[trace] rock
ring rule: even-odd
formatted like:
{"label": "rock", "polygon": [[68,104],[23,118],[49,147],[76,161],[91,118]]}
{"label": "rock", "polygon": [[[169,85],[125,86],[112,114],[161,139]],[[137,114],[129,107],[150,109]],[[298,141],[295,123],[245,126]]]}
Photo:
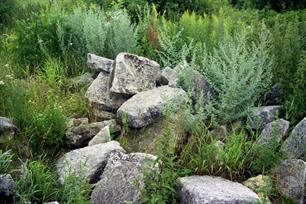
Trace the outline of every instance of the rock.
{"label": "rock", "polygon": [[262,201],[264,201],[264,203],[271,203],[267,197],[267,194],[269,194],[272,192],[273,188],[273,183],[270,177],[261,175],[258,176],[250,178],[243,183],[246,186],[252,190],[257,193],[261,200]]}
{"label": "rock", "polygon": [[278,143],[287,135],[290,123],[287,121],[282,119],[278,119],[280,120],[277,120],[267,124],[261,133],[256,143],[260,145],[266,145],[270,146],[276,143]]}
{"label": "rock", "polygon": [[179,203],[186,204],[220,204],[218,203],[227,204],[252,204],[259,200],[259,196],[248,188],[239,183],[233,182],[219,177],[205,176],[191,176],[189,177],[184,177],[179,179],[179,183],[177,188],[177,192]]}
{"label": "rock", "polygon": [[177,72],[173,69],[169,67],[166,67],[166,68],[162,70],[160,76],[157,81],[157,84],[160,85],[169,85],[171,87],[178,87],[178,80],[179,76]]}
{"label": "rock", "polygon": [[114,120],[107,120],[109,121],[96,122],[88,124],[81,124],[77,126],[73,126],[67,129],[66,136],[68,140],[68,145],[72,146],[70,147],[78,148],[86,146],[90,140],[98,134],[104,127],[109,126],[115,129],[116,127],[116,121]]}
{"label": "rock", "polygon": [[211,131],[210,130],[211,135],[215,137],[217,139],[222,141],[226,139],[228,135],[228,132],[226,126],[219,126],[215,128]]}
{"label": "rock", "polygon": [[92,83],[94,81],[93,74],[91,73],[87,73],[89,72],[83,74],[83,75],[75,77],[71,79],[70,78],[70,82],[75,86],[78,87],[85,86]]}
{"label": "rock", "polygon": [[111,137],[110,130],[109,126],[104,127],[96,136],[89,141],[88,145],[91,146],[93,145],[105,143],[111,141]]}
{"label": "rock", "polygon": [[11,176],[12,175],[7,174],[5,174],[0,175],[0,203],[13,203],[13,198],[15,194],[16,190],[16,185],[14,181]]}
{"label": "rock", "polygon": [[306,167],[304,161],[296,159],[292,159],[288,160],[285,160],[280,163],[275,170],[275,172],[276,184],[278,189],[282,195],[291,199],[296,203],[299,204],[303,204],[304,192],[305,186],[305,175]]}
{"label": "rock", "polygon": [[252,129],[261,129],[261,130],[269,123],[277,119],[281,114],[283,110],[283,107],[281,106],[264,106],[260,107],[256,107],[251,110],[248,116],[248,123]]}
{"label": "rock", "polygon": [[291,134],[285,141],[282,147],[282,150],[287,153],[288,157],[291,158],[298,158],[301,156],[305,156],[306,154],[306,116],[302,121],[301,120],[293,130]]}
{"label": "rock", "polygon": [[160,65],[156,62],[143,57],[141,57],[127,53],[120,53],[116,58],[115,62],[115,66],[112,75],[112,85],[109,91],[116,93],[129,95],[133,95],[138,93],[152,89],[156,87],[156,81],[160,71]]}
{"label": "rock", "polygon": [[87,125],[89,122],[88,118],[72,118],[70,119],[69,119],[66,126],[67,126],[67,128],[77,127],[78,126],[83,125]]}
{"label": "rock", "polygon": [[17,131],[17,127],[14,125],[13,121],[9,119],[4,117],[0,117],[0,135],[6,132],[15,133]]}
{"label": "rock", "polygon": [[101,72],[88,89],[85,95],[89,102],[90,107],[92,115],[95,117],[99,120],[103,120],[112,119],[115,117],[115,113],[120,106],[125,102],[127,98],[110,92],[109,88],[110,78],[109,74],[104,74],[106,73]]}
{"label": "rock", "polygon": [[157,88],[147,91],[142,92],[137,94],[128,100],[118,109],[117,116],[119,118],[126,119],[129,127],[132,128],[141,128],[153,123],[158,118],[163,115],[163,109],[168,105],[177,104],[181,104],[187,100],[187,95],[184,90],[177,88],[172,88],[168,86],[162,86]]}
{"label": "rock", "polygon": [[119,152],[115,152],[117,153],[112,153],[108,162],[101,177],[101,179],[96,186],[91,196],[91,204],[98,204],[105,203],[109,204],[132,203],[140,203],[141,189],[144,188],[143,173],[145,171],[155,171],[154,162],[156,159],[156,157],[152,155],[141,153],[124,154]]}
{"label": "rock", "polygon": [[118,142],[112,141],[107,143],[90,146],[79,149],[74,150],[65,154],[58,160],[56,165],[60,183],[63,184],[66,176],[72,175],[77,176],[81,176],[89,180],[90,183],[95,183],[99,180],[99,176],[100,176],[108,160],[109,156],[112,151],[120,151],[124,152],[123,148],[122,148]]}
{"label": "rock", "polygon": [[265,105],[272,105],[283,104],[284,100],[284,95],[281,90],[280,84],[275,84],[269,91],[264,94],[264,101],[263,101]]}
{"label": "rock", "polygon": [[103,71],[107,73],[111,73],[113,68],[113,64],[114,62],[113,60],[102,57],[92,54],[88,53],[87,56],[87,64],[91,70],[95,71],[96,72],[101,72]]}

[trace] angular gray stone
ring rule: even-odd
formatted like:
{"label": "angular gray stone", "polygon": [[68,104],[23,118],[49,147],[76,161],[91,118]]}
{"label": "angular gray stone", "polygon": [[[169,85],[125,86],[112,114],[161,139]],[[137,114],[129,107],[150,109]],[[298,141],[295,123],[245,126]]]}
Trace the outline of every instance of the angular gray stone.
{"label": "angular gray stone", "polygon": [[285,141],[282,147],[282,150],[287,153],[288,157],[291,158],[298,158],[301,156],[305,156],[306,154],[306,116],[302,121],[301,120],[293,130],[291,134]]}
{"label": "angular gray stone", "polygon": [[124,103],[118,110],[117,117],[121,119],[127,119],[128,126],[132,128],[141,128],[153,123],[155,120],[163,115],[163,109],[168,105],[176,104],[180,104],[184,103],[187,99],[187,95],[185,91],[181,89],[177,88],[172,88],[168,86],[162,86],[157,88],[139,93],[135,95]]}
{"label": "angular gray stone", "polygon": [[179,203],[186,204],[240,204],[252,204],[259,200],[259,196],[248,188],[239,183],[233,182],[219,177],[205,176],[191,176],[189,177],[184,177],[179,179],[179,183],[177,188],[177,192]]}
{"label": "angular gray stone", "polygon": [[276,183],[278,188],[278,189],[283,196],[293,199],[297,204],[303,204],[304,193],[305,187],[305,176],[306,166],[304,162],[304,161],[296,159],[292,159],[288,160],[285,160],[280,163],[275,170]]}
{"label": "angular gray stone", "polygon": [[261,133],[256,143],[260,145],[273,145],[274,143],[278,143],[287,135],[289,127],[289,122],[283,119],[278,119],[280,120],[277,120],[267,124]]}
{"label": "angular gray stone", "polygon": [[105,127],[97,133],[97,135],[95,136],[89,141],[88,146],[92,146],[93,145],[105,143],[111,141],[111,137],[110,130],[109,126],[107,126]]}
{"label": "angular gray stone", "polygon": [[85,95],[89,102],[90,107],[92,115],[95,117],[99,120],[104,120],[111,119],[115,117],[115,113],[120,106],[125,102],[127,98],[110,92],[109,87],[110,79],[110,75],[105,73],[101,72],[88,89]]}
{"label": "angular gray stone", "polygon": [[143,57],[138,56],[127,53],[120,53],[116,58],[115,62],[115,66],[112,75],[112,84],[110,90],[112,92],[121,94],[132,95],[155,88],[156,86],[156,81],[159,75],[160,69],[160,65],[156,62]]}
{"label": "angular gray stone", "polygon": [[115,129],[116,127],[116,121],[114,120],[106,120],[108,121],[97,122],[86,124],[81,124],[73,126],[67,129],[66,136],[68,140],[68,145],[69,145],[74,148],[78,148],[86,146],[90,140],[98,134],[104,127],[109,126]]}
{"label": "angular gray stone", "polygon": [[89,53],[87,55],[87,64],[91,70],[95,71],[96,72],[100,72],[105,71],[103,72],[111,73],[113,68],[113,64],[114,62],[113,60],[102,57]]}
{"label": "angular gray stone", "polygon": [[261,129],[261,130],[269,123],[277,119],[281,114],[283,110],[283,107],[281,106],[263,106],[261,107],[256,107],[252,109],[251,110],[248,116],[248,123],[252,129]]}
{"label": "angular gray stone", "polygon": [[89,122],[88,118],[72,118],[68,120],[67,123],[67,128],[70,128],[82,125],[86,125],[90,123]]}
{"label": "angular gray stone", "polygon": [[171,87],[178,87],[178,83],[179,73],[178,73],[173,69],[169,67],[166,67],[161,71],[160,76],[157,81],[158,84],[161,85],[169,85]]}
{"label": "angular gray stone", "polygon": [[91,183],[95,183],[99,180],[99,176],[100,176],[108,160],[110,153],[114,151],[119,151],[124,152],[123,148],[121,147],[119,143],[115,141],[112,141],[107,143],[94,145],[95,146],[90,146],[79,149],[74,150],[65,154],[57,161],[56,165],[60,183],[63,184],[65,177],[71,175],[84,177],[86,179]]}
{"label": "angular gray stone", "polygon": [[12,202],[16,191],[16,185],[14,181],[11,176],[12,175],[7,174],[3,174],[1,175],[0,176],[0,203],[14,203]]}
{"label": "angular gray stone", "polygon": [[141,153],[124,154],[119,152],[115,152],[117,153],[112,153],[108,162],[101,177],[101,179],[96,186],[91,196],[91,204],[100,204],[104,203],[111,204],[136,203],[140,203],[141,189],[144,188],[143,173],[145,171],[153,171],[156,169],[154,163],[156,157],[152,155]]}
{"label": "angular gray stone", "polygon": [[16,132],[17,128],[14,124],[13,121],[8,118],[2,117],[0,117],[0,135],[6,132],[10,132],[12,133]]}

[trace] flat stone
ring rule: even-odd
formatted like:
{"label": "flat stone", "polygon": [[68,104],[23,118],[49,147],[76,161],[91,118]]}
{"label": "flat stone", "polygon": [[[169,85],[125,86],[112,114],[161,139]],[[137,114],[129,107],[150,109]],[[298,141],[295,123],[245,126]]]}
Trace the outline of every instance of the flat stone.
{"label": "flat stone", "polygon": [[104,127],[94,138],[93,138],[89,141],[88,146],[92,146],[93,145],[105,143],[111,141],[111,137],[110,130],[109,126]]}
{"label": "flat stone", "polygon": [[258,195],[243,185],[239,183],[230,181],[219,177],[205,176],[191,176],[189,177],[184,177],[179,179],[179,183],[177,188],[177,192],[179,203],[186,204],[221,204],[252,204],[260,200],[259,199]]}
{"label": "flat stone", "polygon": [[168,105],[177,104],[181,104],[187,101],[187,95],[185,91],[181,89],[177,88],[172,88],[168,86],[162,86],[157,88],[139,93],[135,95],[124,103],[118,110],[117,117],[124,120],[127,120],[128,126],[131,128],[141,128],[153,123],[160,117],[163,115],[163,111]]}
{"label": "flat stone", "polygon": [[272,145],[276,143],[278,143],[288,134],[289,124],[291,124],[287,121],[282,119],[278,119],[280,120],[277,120],[267,124],[261,133],[256,143],[260,145]]}
{"label": "flat stone", "polygon": [[161,71],[160,76],[157,81],[158,84],[161,85],[169,85],[171,87],[178,87],[178,83],[179,73],[178,73],[173,69],[169,67],[167,67]]}
{"label": "flat stone", "polygon": [[125,102],[127,98],[110,92],[109,86],[110,82],[110,75],[105,73],[101,72],[88,89],[85,95],[89,102],[91,113],[100,120],[106,119],[111,119],[115,117],[115,113],[120,106]]}
{"label": "flat stone", "polygon": [[299,204],[303,204],[304,193],[305,187],[305,176],[306,166],[304,162],[304,161],[296,159],[292,159],[288,160],[285,160],[281,162],[275,170],[276,183],[279,191],[284,196],[292,199],[295,203]]}
{"label": "flat stone", "polygon": [[122,148],[118,142],[112,141],[111,142],[90,146],[79,149],[74,150],[65,154],[57,161],[56,165],[60,183],[63,184],[66,177],[71,175],[84,177],[86,179],[91,183],[96,183],[99,179],[99,177],[103,171],[106,164],[108,160],[110,153],[114,151],[119,151],[124,152],[123,148]]}
{"label": "flat stone", "polygon": [[68,145],[74,148],[78,148],[82,147],[87,146],[88,142],[98,134],[104,127],[109,126],[115,129],[116,127],[116,121],[114,120],[106,120],[108,121],[97,122],[86,124],[81,124],[68,128],[67,133],[66,131],[66,136],[68,140]]}
{"label": "flat stone", "polygon": [[110,59],[109,59],[99,56],[89,53],[88,52],[87,59],[87,64],[91,70],[95,71],[96,72],[100,72],[105,71],[103,72],[111,73],[113,68],[113,65],[114,61]]}
{"label": "flat stone", "polygon": [[116,93],[129,95],[133,95],[138,93],[152,89],[156,87],[156,81],[159,75],[160,69],[160,65],[156,62],[143,57],[138,56],[127,53],[120,53],[116,58],[115,62],[115,66],[112,75],[112,85],[110,89],[111,92]]}
{"label": "flat stone", "polygon": [[275,105],[277,106],[266,106],[256,107],[251,110],[248,116],[248,123],[252,129],[261,129],[261,130],[269,123],[277,119],[281,114],[283,110],[283,106],[279,106]]}
{"label": "flat stone", "polygon": [[282,150],[288,154],[286,155],[290,158],[298,158],[306,155],[306,117],[301,121],[299,122],[293,130],[291,134],[285,141],[282,147]]}
{"label": "flat stone", "polygon": [[110,158],[105,168],[100,180],[96,186],[91,196],[91,204],[98,204],[105,203],[109,204],[130,203],[140,203],[141,190],[144,186],[143,175],[144,171],[154,171],[155,167],[154,162],[156,159],[156,157],[152,155],[142,153],[138,153],[126,154],[120,152],[116,152],[111,154]]}

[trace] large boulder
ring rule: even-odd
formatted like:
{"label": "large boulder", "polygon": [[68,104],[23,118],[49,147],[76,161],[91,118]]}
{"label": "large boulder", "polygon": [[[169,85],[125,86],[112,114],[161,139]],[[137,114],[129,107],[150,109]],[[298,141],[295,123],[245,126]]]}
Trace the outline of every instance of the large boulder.
{"label": "large boulder", "polygon": [[280,119],[267,124],[261,133],[256,143],[260,145],[272,145],[276,143],[278,143],[287,135],[290,123],[288,121],[281,119]]}
{"label": "large boulder", "polygon": [[96,136],[89,141],[88,145],[90,146],[98,144],[105,143],[111,141],[111,137],[110,128],[108,125],[101,130],[100,131]]}
{"label": "large boulder", "polygon": [[303,204],[304,193],[305,187],[305,176],[306,166],[304,162],[304,161],[296,159],[291,159],[289,160],[285,160],[280,163],[275,170],[275,175],[277,188],[283,196],[287,197],[291,199],[296,203],[299,204]]}
{"label": "large boulder", "polygon": [[144,183],[143,179],[144,175],[144,171],[155,171],[156,167],[154,162],[156,159],[156,157],[152,155],[141,153],[124,154],[119,152],[115,152],[117,153],[112,153],[108,162],[101,177],[101,179],[96,186],[91,196],[91,204],[100,204],[104,203],[111,204],[136,203],[140,203],[141,189],[144,188]]}
{"label": "large boulder", "polygon": [[122,148],[118,142],[112,141],[107,143],[90,146],[79,149],[74,150],[65,154],[58,160],[56,165],[60,183],[63,184],[66,177],[71,175],[76,176],[81,176],[89,180],[90,183],[95,183],[99,180],[99,176],[100,176],[108,160],[110,154],[114,151],[119,151],[124,152],[123,148]]}
{"label": "large boulder", "polygon": [[129,127],[134,128],[141,128],[146,126],[155,122],[157,118],[161,117],[163,114],[163,109],[167,106],[173,104],[181,104],[186,101],[187,95],[185,91],[181,89],[177,88],[172,88],[168,86],[162,86],[157,88],[139,93],[135,95],[124,103],[118,110],[117,115],[118,118],[126,119]]}
{"label": "large boulder", "polygon": [[127,53],[120,53],[116,58],[115,62],[115,66],[112,75],[112,81],[111,92],[116,93],[129,95],[133,95],[143,91],[147,91],[156,87],[156,81],[159,75],[160,69],[160,65],[156,62],[143,57],[141,57]]}
{"label": "large boulder", "polygon": [[239,183],[233,182],[219,177],[205,176],[192,176],[180,178],[178,183],[177,192],[179,203],[186,204],[220,204],[218,203],[227,204],[252,204],[258,201],[259,199],[258,195],[243,185]]}
{"label": "large boulder", "polygon": [[283,107],[281,106],[276,105],[274,106],[266,106],[256,107],[251,110],[248,116],[248,123],[252,129],[261,129],[261,130],[269,123],[275,120],[281,115],[283,111]]}
{"label": "large boulder", "polygon": [[[100,122],[88,123],[86,125],[86,120],[82,123],[81,119],[77,120],[72,118],[73,122],[69,121],[68,124],[70,124],[70,126],[67,131],[66,134],[68,141],[67,141],[70,146],[74,148],[78,148],[86,146],[90,140],[98,134],[104,127],[109,126],[113,128],[116,128],[116,121],[114,120],[109,120]],[[71,125],[74,121],[75,124],[71,126]]]}
{"label": "large boulder", "polygon": [[105,120],[115,118],[115,113],[120,106],[126,101],[126,97],[117,94],[111,93],[109,87],[110,79],[110,75],[103,72],[101,72],[88,89],[85,95],[86,98],[88,99],[92,115],[98,120]]}
{"label": "large boulder", "polygon": [[293,130],[291,134],[286,140],[283,145],[282,148],[283,151],[286,152],[289,158],[298,158],[301,156],[302,156],[306,155],[306,116],[302,121],[301,120]]}
{"label": "large boulder", "polygon": [[8,132],[12,133],[16,132],[17,129],[13,122],[13,121],[8,118],[2,117],[0,117],[0,135],[6,132]]}
{"label": "large boulder", "polygon": [[13,198],[15,194],[16,190],[16,185],[14,181],[11,176],[12,175],[6,174],[4,175],[0,175],[0,203],[8,204],[13,203]]}
{"label": "large boulder", "polygon": [[87,64],[91,70],[95,71],[96,72],[102,72],[111,73],[113,68],[113,64],[114,62],[113,60],[102,57],[89,53],[87,55]]}

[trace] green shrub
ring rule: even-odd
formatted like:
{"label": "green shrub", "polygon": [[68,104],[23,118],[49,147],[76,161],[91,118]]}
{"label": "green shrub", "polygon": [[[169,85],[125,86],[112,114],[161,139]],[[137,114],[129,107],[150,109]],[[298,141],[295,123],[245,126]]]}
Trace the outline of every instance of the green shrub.
{"label": "green shrub", "polygon": [[302,1],[304,0],[293,0],[295,1],[289,0],[280,0],[276,1],[270,0],[231,0],[231,3],[240,7],[255,8],[260,9],[269,8],[273,9],[277,11],[282,11],[294,9],[301,9],[305,8],[305,2]]}
{"label": "green shrub", "polygon": [[259,34],[259,39],[248,43],[248,31],[244,30],[241,33],[234,36],[219,44],[219,48],[215,49],[210,55],[204,46],[203,59],[201,66],[202,72],[218,92],[218,96],[216,108],[216,112],[221,122],[232,121],[244,117],[250,109],[270,85],[272,76],[271,65],[271,60],[269,56],[269,51],[270,39],[269,32],[263,25],[262,30]]}
{"label": "green shrub", "polygon": [[14,0],[1,0],[0,3],[0,25],[3,24],[8,24],[6,23],[11,22],[14,12],[15,14],[16,5],[16,1]]}
{"label": "green shrub", "polygon": [[29,201],[36,203],[40,203],[45,202],[52,201],[56,200],[57,194],[57,185],[56,174],[51,171],[46,165],[39,161],[31,161],[23,164],[20,178],[19,179],[16,184],[17,188],[17,194],[18,200],[22,203]]}

